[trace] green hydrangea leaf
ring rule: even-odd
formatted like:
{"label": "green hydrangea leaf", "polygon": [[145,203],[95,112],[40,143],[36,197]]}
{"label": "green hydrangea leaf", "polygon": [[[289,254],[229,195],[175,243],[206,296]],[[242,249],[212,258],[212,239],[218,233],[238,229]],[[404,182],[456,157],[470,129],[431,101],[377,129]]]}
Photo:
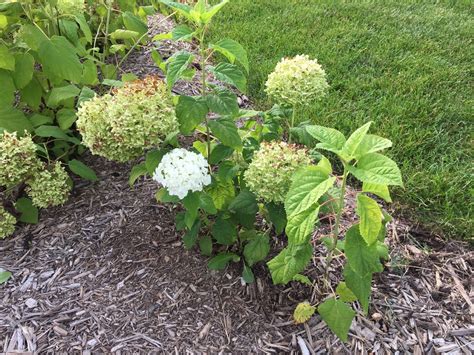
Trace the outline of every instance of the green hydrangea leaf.
{"label": "green hydrangea leaf", "polygon": [[353,293],[347,286],[345,282],[340,282],[337,287],[336,289],[336,293],[340,296],[340,300],[344,302],[353,302],[357,300],[357,298]]}
{"label": "green hydrangea leaf", "polygon": [[76,53],[76,49],[72,45],[65,37],[54,36],[49,40],[43,41],[40,46],[38,54],[40,63],[42,64],[43,70],[49,78],[58,78],[68,80],[74,83],[80,83],[82,77],[83,67]]}
{"label": "green hydrangea leaf", "polygon": [[269,203],[265,205],[267,209],[271,223],[272,223],[275,229],[276,234],[279,235],[284,231],[287,223],[287,218],[285,210],[283,204],[271,203]]}
{"label": "green hydrangea leaf", "polygon": [[60,87],[56,87],[51,90],[47,103],[48,106],[52,108],[56,108],[59,104],[66,100],[73,98],[79,95],[80,91],[80,90],[77,86],[73,85],[66,85],[68,86]]}
{"label": "green hydrangea leaf", "polygon": [[195,192],[189,192],[184,198],[182,201],[184,206],[187,210],[185,216],[185,222],[188,228],[192,227],[198,215],[198,211],[200,204],[200,202],[199,193]]}
{"label": "green hydrangea leaf", "polygon": [[19,216],[18,221],[31,224],[34,224],[38,223],[38,208],[33,205],[32,201],[28,198],[23,197],[19,199],[18,199],[15,204],[15,209],[22,214]]}
{"label": "green hydrangea leaf", "polygon": [[269,252],[270,248],[269,238],[267,234],[257,233],[255,237],[246,244],[244,248],[243,254],[248,265],[251,266],[260,261],[263,261],[267,256]]}
{"label": "green hydrangea leaf", "polygon": [[226,39],[221,40],[214,44],[213,43],[209,44],[209,47],[222,54],[228,59],[231,64],[233,64],[237,61],[243,66],[248,74],[249,70],[249,63],[247,53],[241,44],[231,39]]}
{"label": "green hydrangea leaf", "polygon": [[[63,130],[68,130],[74,123],[77,119],[76,111],[73,109],[62,108],[64,109],[59,110],[56,115],[56,119],[58,123],[60,128]],[[48,122],[43,123],[47,125]]]}
{"label": "green hydrangea leaf", "polygon": [[16,90],[13,78],[12,79],[11,73],[3,69],[0,69],[0,83],[1,81],[0,90],[0,107],[4,107],[13,106],[15,98],[15,92]]}
{"label": "green hydrangea leaf", "polygon": [[231,203],[228,208],[231,212],[235,213],[241,211],[247,214],[253,214],[257,213],[259,209],[258,206],[255,195],[247,189],[243,189]]}
{"label": "green hydrangea leaf", "polygon": [[208,235],[201,237],[199,240],[199,247],[202,254],[206,256],[210,256],[212,253],[212,249],[213,245],[212,242],[212,238],[209,236]]}
{"label": "green hydrangea leaf", "polygon": [[288,243],[302,244],[308,242],[311,236],[311,234],[314,230],[314,226],[319,212],[319,205],[316,204],[311,207],[299,213],[295,213],[288,217],[287,225],[285,230],[288,238]]}
{"label": "green hydrangea leaf", "polygon": [[166,0],[160,0],[160,2],[170,7],[175,10],[181,15],[185,17],[187,19],[192,21],[193,17],[190,15],[192,8],[188,5],[177,2]]}
{"label": "green hydrangea leaf", "polygon": [[232,245],[237,239],[237,227],[228,219],[224,219],[221,215],[216,221],[212,227],[211,233],[214,238],[219,244],[226,245]]}
{"label": "green hydrangea leaf", "polygon": [[11,277],[12,275],[12,273],[8,271],[4,271],[2,268],[0,271],[0,285],[7,282]]}
{"label": "green hydrangea leaf", "polygon": [[237,254],[228,252],[222,252],[217,255],[211,259],[208,263],[208,268],[214,270],[222,270],[226,268],[230,261],[236,262],[240,261],[240,257]]}
{"label": "green hydrangea leaf", "polygon": [[365,275],[362,275],[354,271],[351,266],[347,263],[344,268],[344,272],[343,272],[346,285],[353,293],[357,298],[361,305],[365,313],[369,312],[368,311],[371,291],[372,273],[369,273]]}
{"label": "green hydrangea leaf", "polygon": [[208,194],[212,197],[215,207],[220,210],[227,206],[234,197],[235,193],[234,187],[232,181],[224,180],[215,180],[208,190]]}
{"label": "green hydrangea leaf", "polygon": [[292,280],[295,281],[299,282],[308,286],[312,286],[313,285],[311,281],[308,276],[300,274],[298,274],[294,276]]}
{"label": "green hydrangea leaf", "polygon": [[14,71],[15,69],[15,58],[13,54],[12,54],[7,46],[3,44],[0,44],[0,69],[5,69],[10,71]]}
{"label": "green hydrangea leaf", "polygon": [[375,272],[379,272],[383,271],[383,267],[380,262],[375,244],[369,245],[365,242],[364,238],[361,236],[359,224],[354,224],[346,233],[344,249],[347,260],[348,263],[355,272],[363,276],[371,274]]}
{"label": "green hydrangea leaf", "polygon": [[358,159],[367,154],[372,153],[388,148],[392,147],[392,142],[385,138],[380,137],[376,135],[366,134],[358,146],[353,155]]}
{"label": "green hydrangea leaf", "polygon": [[129,184],[131,187],[135,184],[136,180],[142,176],[145,176],[147,173],[147,169],[145,164],[144,162],[137,165],[133,166],[129,178]]}
{"label": "green hydrangea leaf", "polygon": [[245,93],[247,88],[247,80],[245,75],[238,66],[233,64],[227,63],[220,63],[216,66],[209,66],[207,69],[215,75],[217,79],[234,86],[241,91]]}
{"label": "green hydrangea leaf", "polygon": [[242,142],[236,126],[234,122],[231,118],[223,118],[225,117],[214,120],[210,120],[209,125],[211,131],[221,142],[223,144],[232,148],[237,149],[242,148]]}
{"label": "green hydrangea leaf", "polygon": [[353,319],[355,317],[355,313],[348,305],[341,301],[334,298],[329,298],[318,306],[318,312],[321,316],[321,317],[332,331],[343,341],[347,341],[348,337],[348,333]]}
{"label": "green hydrangea leaf", "polygon": [[386,185],[392,185],[403,186],[403,184],[400,170],[395,162],[386,156],[376,153],[369,153],[360,158],[356,166],[349,166],[349,171],[358,179],[363,182]]}
{"label": "green hydrangea leaf", "polygon": [[286,284],[293,279],[293,277],[303,271],[311,259],[313,252],[313,248],[308,242],[307,244],[297,245],[290,245],[284,249],[275,257],[266,264],[268,265],[272,278],[274,284]]}
{"label": "green hydrangea leaf", "polygon": [[166,78],[168,87],[172,88],[177,81],[182,77],[184,73],[192,62],[194,58],[193,54],[183,51],[181,51],[176,53],[168,59],[167,64],[167,74]]}
{"label": "green hydrangea leaf", "polygon": [[192,29],[187,26],[183,24],[176,26],[172,31],[172,39],[176,41],[180,40],[185,41],[192,39],[194,32]]}
{"label": "green hydrangea leaf", "polygon": [[198,235],[201,226],[201,222],[198,218],[192,226],[185,234],[183,237],[183,241],[185,248],[189,250],[195,246],[197,241]]}
{"label": "green hydrangea leaf", "polygon": [[297,171],[293,177],[291,186],[285,201],[285,209],[288,216],[302,212],[311,207],[323,196],[334,183],[335,179],[334,177],[329,178],[328,174],[324,169],[314,166],[308,166]]}
{"label": "green hydrangea leaf", "polygon": [[12,107],[0,107],[0,127],[10,132],[18,132],[19,135],[23,135],[25,130],[29,132],[33,131],[33,127],[29,120],[26,117],[23,112],[19,110]]}
{"label": "green hydrangea leaf", "polygon": [[200,196],[200,208],[204,210],[206,213],[211,214],[216,214],[217,212],[217,210],[214,204],[214,202],[212,198],[209,194],[205,193],[201,193]]}
{"label": "green hydrangea leaf", "polygon": [[73,159],[69,161],[68,165],[71,171],[82,178],[91,181],[97,181],[98,179],[97,175],[96,175],[95,171],[79,160]]}
{"label": "green hydrangea leaf", "polygon": [[372,123],[371,121],[362,126],[355,130],[347,140],[344,145],[342,149],[342,154],[350,158],[352,158],[354,155],[359,146],[365,137]]}
{"label": "green hydrangea leaf", "polygon": [[163,149],[164,150],[159,150],[155,149],[148,152],[147,153],[145,159],[145,164],[147,171],[150,176],[153,176],[154,173],[157,168],[163,157],[167,152],[167,150]]}
{"label": "green hydrangea leaf", "polygon": [[188,96],[180,95],[178,103],[176,107],[176,114],[178,121],[180,125],[180,131],[184,134],[188,134],[193,132],[197,125],[204,121],[208,113],[208,108],[205,101],[201,99]]}
{"label": "green hydrangea leaf", "polygon": [[57,126],[50,126],[44,125],[35,129],[35,133],[37,136],[44,137],[51,137],[64,140],[65,141],[75,144],[80,144],[81,142],[76,138],[68,135],[62,130]]}
{"label": "green hydrangea leaf", "polygon": [[215,14],[216,14],[230,1],[228,0],[224,0],[219,3],[209,8],[209,10],[205,12],[201,15],[201,19],[203,22],[205,24],[210,23],[209,22]]}
{"label": "green hydrangea leaf", "polygon": [[389,190],[387,185],[381,184],[377,184],[366,182],[364,182],[362,187],[362,191],[374,194],[383,199],[387,202],[391,203],[392,201]]}
{"label": "green hydrangea leaf", "polygon": [[207,105],[211,112],[218,113],[222,115],[230,115],[234,116],[238,114],[239,110],[237,96],[233,93],[227,90],[223,89],[216,89],[212,94],[206,95],[206,99]]}
{"label": "green hydrangea leaf", "polygon": [[21,99],[32,108],[36,109],[39,107],[43,93],[43,90],[40,84],[36,78],[33,78],[24,88],[20,90]]}
{"label": "green hydrangea leaf", "polygon": [[15,70],[12,74],[15,85],[17,89],[23,89],[31,81],[33,77],[35,60],[33,56],[29,53],[15,54]]}
{"label": "green hydrangea leaf", "polygon": [[92,43],[92,33],[88,24],[84,16],[85,15],[81,13],[81,14],[74,15],[74,17],[85,37],[88,43]]}
{"label": "green hydrangea leaf", "polygon": [[122,14],[122,18],[125,26],[127,30],[129,30],[137,32],[141,35],[143,35],[148,32],[148,27],[139,17],[128,11],[127,11]]}
{"label": "green hydrangea leaf", "polygon": [[332,128],[325,127],[317,125],[312,125],[306,127],[307,132],[316,139],[330,148],[337,152],[341,150],[346,142],[346,140],[343,134],[337,130]]}
{"label": "green hydrangea leaf", "polygon": [[231,156],[234,151],[234,149],[230,147],[226,146],[222,144],[217,144],[212,150],[209,158],[209,162],[211,165],[215,165],[220,163],[223,160]]}
{"label": "green hydrangea leaf", "polygon": [[244,263],[242,274],[242,279],[248,284],[252,283],[255,281],[255,277],[251,268]]}
{"label": "green hydrangea leaf", "polygon": [[368,245],[370,245],[376,242],[380,231],[382,227],[382,217],[383,217],[381,209],[376,201],[367,196],[363,194],[359,193],[357,196],[357,200],[356,211],[360,219],[360,233]]}

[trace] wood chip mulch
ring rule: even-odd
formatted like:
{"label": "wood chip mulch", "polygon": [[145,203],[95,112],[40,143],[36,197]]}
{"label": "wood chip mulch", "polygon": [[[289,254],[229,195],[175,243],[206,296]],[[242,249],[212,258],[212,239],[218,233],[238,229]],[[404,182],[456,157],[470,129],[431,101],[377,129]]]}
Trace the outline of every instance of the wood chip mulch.
{"label": "wood chip mulch", "polygon": [[[374,278],[371,307],[366,317],[359,313],[352,325],[348,343],[342,343],[327,328],[318,315],[304,325],[294,325],[291,315],[297,302],[308,300],[315,303],[328,295],[320,288],[325,266],[325,252],[318,241],[328,230],[330,221],[325,221],[314,235],[315,255],[305,274],[315,281],[314,287],[293,283],[285,287],[273,285],[264,264],[256,266],[256,283],[249,285],[242,284],[239,265],[235,264],[220,272],[207,270],[207,259],[194,250],[186,251],[174,226],[175,209],[171,206],[158,204],[153,196],[158,186],[151,180],[139,181],[133,190],[127,185],[130,165],[113,163],[97,157],[86,157],[87,163],[98,172],[101,181],[91,184],[77,181],[73,196],[63,207],[43,210],[39,224],[23,226],[11,237],[0,241],[0,267],[13,273],[13,278],[0,287],[0,353],[148,353],[152,352],[179,353],[264,353],[345,354],[362,353],[389,354],[474,354],[474,251],[464,242],[448,241],[422,232],[400,220],[390,223],[387,241],[391,249],[391,260],[385,264],[385,271]],[[148,48],[133,54],[127,68],[146,68]],[[331,269],[333,286],[337,284],[343,260],[337,259]],[[277,253],[286,243],[284,238],[273,236],[271,253]],[[344,214],[345,229],[354,221],[355,215]],[[353,204],[355,191],[349,190],[346,203]],[[170,27],[170,23],[158,18],[155,23]],[[136,74],[144,75],[158,71],[150,63],[152,70]],[[156,33],[161,31],[159,26],[152,27]],[[194,81],[184,85],[194,88]]]}

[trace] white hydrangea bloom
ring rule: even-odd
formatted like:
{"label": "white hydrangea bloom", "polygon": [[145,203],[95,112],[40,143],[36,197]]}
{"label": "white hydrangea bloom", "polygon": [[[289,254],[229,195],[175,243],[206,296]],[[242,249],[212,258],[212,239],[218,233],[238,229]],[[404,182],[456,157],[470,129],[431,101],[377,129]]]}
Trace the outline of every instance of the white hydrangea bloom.
{"label": "white hydrangea bloom", "polygon": [[169,194],[177,196],[182,199],[187,195],[189,191],[202,191],[203,188],[211,183],[211,177],[209,173],[209,167],[205,158],[200,154],[188,151],[182,148],[177,148],[168,153],[163,157],[154,174],[153,179],[168,189]]}

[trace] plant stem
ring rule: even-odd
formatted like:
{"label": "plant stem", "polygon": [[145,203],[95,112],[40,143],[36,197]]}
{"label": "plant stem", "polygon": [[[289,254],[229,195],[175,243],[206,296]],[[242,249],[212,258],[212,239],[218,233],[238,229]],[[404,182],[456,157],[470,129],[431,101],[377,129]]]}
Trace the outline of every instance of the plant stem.
{"label": "plant stem", "polygon": [[344,170],[340,192],[342,194],[340,195],[337,208],[337,212],[334,229],[333,230],[333,237],[332,244],[328,252],[328,255],[326,259],[325,274],[325,280],[327,285],[331,288],[329,277],[329,268],[333,258],[334,251],[337,247],[337,243],[339,234],[340,225],[342,213],[344,209],[344,200],[347,181],[348,174],[349,172],[347,168],[347,164],[343,161]]}
{"label": "plant stem", "polygon": [[[206,76],[207,76],[206,69],[206,54],[205,41],[204,43],[205,37],[206,27],[204,27],[201,34],[200,41],[201,68],[202,83],[201,94],[203,98],[206,96],[207,87]],[[209,162],[211,150],[211,138],[209,124],[209,119],[206,113],[205,122],[206,130],[207,152],[207,159]]]}
{"label": "plant stem", "polygon": [[108,43],[109,29],[110,21],[111,9],[112,5],[107,5],[107,12],[106,23],[104,41],[105,42],[104,44],[103,59],[102,59],[105,63],[105,60],[108,54]]}
{"label": "plant stem", "polygon": [[339,200],[338,209],[335,222],[333,237],[333,242],[332,251],[337,247],[337,243],[338,239],[340,224],[342,213],[344,209],[344,200],[347,181],[348,173],[347,165],[343,162],[344,166],[344,170],[342,182],[341,187],[341,194]]}
{"label": "plant stem", "polygon": [[292,137],[291,130],[294,126],[295,119],[296,115],[296,105],[294,105],[292,109],[292,114],[291,121],[288,133],[288,143],[291,143],[292,141]]}

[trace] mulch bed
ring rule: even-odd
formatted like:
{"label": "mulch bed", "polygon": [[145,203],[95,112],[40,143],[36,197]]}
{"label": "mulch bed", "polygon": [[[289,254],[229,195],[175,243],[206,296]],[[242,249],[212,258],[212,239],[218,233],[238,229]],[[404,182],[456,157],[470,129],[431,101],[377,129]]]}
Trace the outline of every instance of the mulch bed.
{"label": "mulch bed", "polygon": [[[325,295],[318,282],[324,273],[324,252],[318,240],[329,229],[326,223],[314,234],[315,254],[306,274],[316,281],[313,287],[292,283],[285,287],[273,285],[264,264],[256,266],[256,282],[248,286],[241,282],[239,265],[232,265],[224,272],[209,271],[206,265],[207,259],[194,250],[186,251],[174,226],[175,209],[171,206],[158,204],[154,198],[157,186],[152,180],[139,181],[132,190],[128,185],[129,164],[117,164],[90,155],[86,160],[98,173],[100,181],[92,184],[78,181],[72,197],[65,206],[42,211],[40,224],[21,227],[14,236],[0,241],[0,267],[13,272],[13,278],[0,288],[0,350],[6,353],[85,352],[144,353],[155,352],[196,353],[296,353],[307,351],[312,354],[393,353],[429,353],[470,354],[474,352],[474,253],[465,242],[447,242],[436,236],[421,233],[398,219],[391,223],[387,240],[391,249],[391,260],[373,282],[373,297],[368,316],[359,315],[353,323],[348,343],[342,343],[327,328],[317,315],[304,325],[294,325],[291,316],[295,305],[303,300],[318,301]],[[142,75],[158,72],[146,55],[149,48],[131,56],[126,68]],[[273,237],[273,253],[286,244],[282,238]],[[155,18],[152,32],[171,24]],[[196,83],[183,83],[182,92],[194,93]],[[344,214],[344,227],[350,226],[356,216]],[[343,260],[336,260],[331,275],[338,275]],[[347,196],[348,204],[354,204],[354,191],[350,190]]]}

